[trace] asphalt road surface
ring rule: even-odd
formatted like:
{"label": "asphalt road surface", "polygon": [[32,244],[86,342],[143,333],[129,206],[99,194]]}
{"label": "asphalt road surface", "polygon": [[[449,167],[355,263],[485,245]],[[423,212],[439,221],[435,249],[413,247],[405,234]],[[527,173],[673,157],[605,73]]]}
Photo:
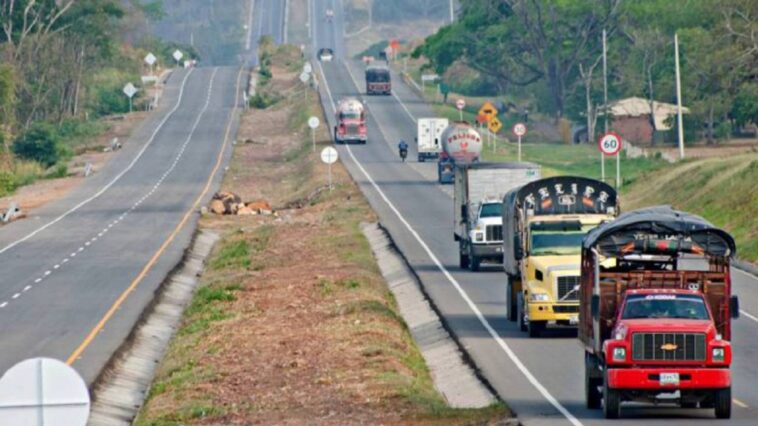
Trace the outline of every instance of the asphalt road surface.
{"label": "asphalt road surface", "polygon": [[231,142],[225,143],[227,133],[233,138],[236,131],[235,99],[239,68],[209,68],[175,71],[169,78],[160,108],[143,124],[103,170],[99,170],[64,198],[32,213],[31,217],[0,228],[0,335],[0,372],[26,358],[42,356],[71,361],[88,384],[92,383],[114,352],[122,343],[170,270],[175,267],[189,243],[198,217],[195,201],[200,197],[207,201],[213,189],[218,182]]}
{"label": "asphalt road surface", "polygon": [[[393,76],[393,97],[363,97],[362,63],[344,58],[343,17],[334,0],[312,0],[313,48],[332,47],[336,53],[334,62],[320,63],[316,68],[323,76],[320,87],[324,107],[333,127],[333,103],[345,96],[357,96],[367,102],[369,139],[368,145],[337,146],[342,160],[367,197],[395,242],[419,277],[425,290],[451,330],[488,382],[526,424],[606,424],[601,411],[585,409],[583,385],[583,351],[574,333],[556,333],[546,338],[530,339],[504,318],[505,301],[504,275],[499,265],[477,274],[458,268],[457,244],[453,240],[453,212],[450,188],[437,185],[435,163],[400,163],[396,148],[399,139],[412,141],[415,134],[415,118],[435,115],[397,76]],[[741,298],[743,317],[734,323],[733,395],[735,399],[732,420],[718,423],[755,425],[758,414],[758,280],[737,270],[733,275],[734,287]],[[613,424],[708,424],[715,422],[712,410],[685,410],[673,407],[634,406],[623,408],[623,418]],[[331,23],[322,18],[327,7],[335,9],[335,19]],[[415,159],[416,154],[412,144],[408,159]]]}
{"label": "asphalt road surface", "polygon": [[246,24],[247,32],[246,36],[244,57],[247,58],[245,62],[252,66],[257,65],[258,60],[257,45],[261,37],[266,36],[270,36],[276,44],[286,43],[286,33],[285,22],[286,2],[282,0],[249,0],[253,7],[248,9],[249,13]]}

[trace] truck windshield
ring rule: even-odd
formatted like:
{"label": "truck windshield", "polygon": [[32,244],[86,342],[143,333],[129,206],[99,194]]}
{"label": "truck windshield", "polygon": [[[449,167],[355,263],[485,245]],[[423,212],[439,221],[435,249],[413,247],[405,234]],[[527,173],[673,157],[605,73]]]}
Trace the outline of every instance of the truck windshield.
{"label": "truck windshield", "polygon": [[345,112],[341,112],[340,115],[340,119],[343,120],[348,119],[352,119],[356,120],[361,118],[361,116],[360,112],[354,111],[349,111]]}
{"label": "truck windshield", "polygon": [[502,217],[502,203],[488,203],[482,205],[481,211],[479,216],[483,218],[490,217]]}
{"label": "truck windshield", "polygon": [[655,319],[666,318],[679,319],[708,320],[709,316],[704,301],[701,296],[693,295],[632,295],[627,298],[622,317],[622,319]]}
{"label": "truck windshield", "polygon": [[530,253],[537,256],[544,255],[572,255],[581,253],[581,247],[582,239],[585,233],[581,231],[577,232],[532,231],[531,248]]}
{"label": "truck windshield", "polygon": [[368,70],[366,73],[366,78],[368,82],[384,83],[390,81],[390,74],[388,70]]}

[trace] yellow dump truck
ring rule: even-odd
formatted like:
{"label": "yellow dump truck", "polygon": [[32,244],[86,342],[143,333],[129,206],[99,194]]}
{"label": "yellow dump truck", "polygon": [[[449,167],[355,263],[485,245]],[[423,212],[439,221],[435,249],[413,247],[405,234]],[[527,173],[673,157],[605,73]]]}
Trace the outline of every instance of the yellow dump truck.
{"label": "yellow dump truck", "polygon": [[619,212],[619,204],[616,191],[609,185],[596,180],[569,176],[558,176],[538,180],[512,190],[505,195],[503,202],[503,263],[507,278],[506,289],[506,307],[508,320],[517,321],[522,331],[528,331],[530,337],[537,337],[549,326],[577,327],[579,304],[580,260],[582,239],[588,232],[602,223],[613,220]]}

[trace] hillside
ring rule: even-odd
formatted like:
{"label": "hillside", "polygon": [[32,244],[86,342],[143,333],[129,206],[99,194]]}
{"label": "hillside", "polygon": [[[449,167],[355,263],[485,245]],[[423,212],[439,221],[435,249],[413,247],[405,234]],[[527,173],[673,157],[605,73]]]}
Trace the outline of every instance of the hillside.
{"label": "hillside", "polygon": [[627,210],[656,204],[670,204],[677,208],[701,215],[713,223],[730,231],[737,241],[739,257],[755,263],[758,259],[758,221],[755,216],[758,206],[758,152],[731,157],[713,158],[691,161],[649,173],[644,179],[640,179],[627,190],[622,200],[622,209]]}

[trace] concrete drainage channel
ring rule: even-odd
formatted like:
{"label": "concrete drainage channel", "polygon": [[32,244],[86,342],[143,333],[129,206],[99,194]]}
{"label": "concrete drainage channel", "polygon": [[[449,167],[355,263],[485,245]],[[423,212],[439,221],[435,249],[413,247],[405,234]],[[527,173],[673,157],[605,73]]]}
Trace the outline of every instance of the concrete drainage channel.
{"label": "concrete drainage channel", "polygon": [[[397,302],[401,313],[428,366],[437,389],[444,397],[450,406],[456,408],[481,408],[489,406],[497,401],[496,397],[477,375],[473,368],[464,359],[463,353],[443,325],[440,319],[422,291],[416,278],[383,229],[378,224],[364,224],[361,229],[369,242],[382,274],[385,279]],[[517,424],[516,418],[506,424]]]}
{"label": "concrete drainage channel", "polygon": [[158,296],[157,301],[141,323],[135,330],[129,340],[130,344],[117,355],[94,389],[92,409],[88,424],[95,426],[130,425],[142,405],[157,368],[180,321],[185,308],[190,301],[199,282],[198,278],[203,270],[205,261],[220,236],[208,231],[199,231],[179,268],[171,275]]}

